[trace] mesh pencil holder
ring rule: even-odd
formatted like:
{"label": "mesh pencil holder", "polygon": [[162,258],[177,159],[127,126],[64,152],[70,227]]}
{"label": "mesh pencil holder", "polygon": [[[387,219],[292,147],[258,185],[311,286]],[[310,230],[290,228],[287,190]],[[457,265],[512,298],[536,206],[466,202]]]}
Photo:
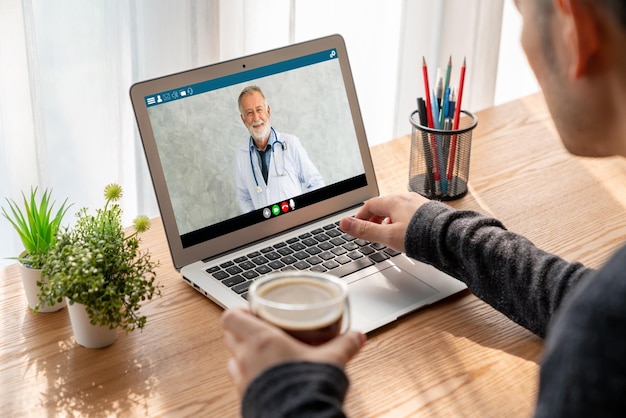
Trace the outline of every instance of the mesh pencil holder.
{"label": "mesh pencil holder", "polygon": [[477,125],[478,121],[475,115],[467,111],[461,110],[458,130],[442,130],[429,128],[420,124],[419,111],[415,110],[410,116],[412,128],[409,173],[408,190],[418,193],[430,199],[443,200],[453,200],[463,197],[467,192],[472,132]]}

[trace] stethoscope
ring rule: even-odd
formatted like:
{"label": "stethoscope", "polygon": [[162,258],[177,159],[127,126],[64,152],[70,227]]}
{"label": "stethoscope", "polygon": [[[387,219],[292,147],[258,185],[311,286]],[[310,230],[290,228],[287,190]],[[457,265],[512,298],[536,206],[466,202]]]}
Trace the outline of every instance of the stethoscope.
{"label": "stethoscope", "polygon": [[[275,151],[274,147],[278,144],[282,150],[282,173],[278,173],[277,165],[278,167],[277,161],[274,162],[274,166],[276,174],[276,176],[285,176],[285,160],[284,153],[287,148],[285,143],[279,140],[277,135],[273,127],[270,127],[272,133],[273,131],[275,140],[271,145],[271,151],[275,156]],[[253,163],[252,154],[252,149],[249,149],[249,155],[250,163],[253,176],[256,186],[257,193],[262,193],[263,189],[259,184],[254,167]]]}

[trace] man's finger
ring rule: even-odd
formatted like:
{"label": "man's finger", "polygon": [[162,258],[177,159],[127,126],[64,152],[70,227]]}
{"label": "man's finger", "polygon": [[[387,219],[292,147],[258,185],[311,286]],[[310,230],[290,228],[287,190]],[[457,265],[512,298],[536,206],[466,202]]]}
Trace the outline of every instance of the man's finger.
{"label": "man's finger", "polygon": [[241,381],[242,379],[240,370],[238,365],[235,359],[232,358],[228,360],[227,366],[227,370],[235,386],[240,393],[242,393],[243,389],[241,386]]}
{"label": "man's finger", "polygon": [[333,361],[343,367],[352,357],[358,353],[363,346],[366,339],[365,335],[357,331],[350,331],[337,337],[320,347],[320,351],[315,355],[320,356],[320,361]]}
{"label": "man's finger", "polygon": [[378,197],[370,199],[360,208],[355,215],[356,218],[366,220],[370,220],[375,222],[377,219],[380,220],[390,216],[391,209],[390,205],[391,199],[395,196],[391,196],[383,197]]}
{"label": "man's finger", "polygon": [[233,308],[225,311],[222,315],[221,321],[224,329],[232,333],[235,338],[239,339],[250,335],[268,326],[266,323],[242,308]]}
{"label": "man's finger", "polygon": [[370,241],[377,241],[378,237],[380,237],[384,230],[379,230],[382,226],[380,224],[351,217],[341,219],[340,224],[340,229],[345,232],[355,237],[364,239]]}
{"label": "man's finger", "polygon": [[237,348],[240,344],[241,340],[237,338],[236,337],[233,333],[227,330],[225,330],[224,335],[224,341],[226,346],[233,352],[235,352]]}

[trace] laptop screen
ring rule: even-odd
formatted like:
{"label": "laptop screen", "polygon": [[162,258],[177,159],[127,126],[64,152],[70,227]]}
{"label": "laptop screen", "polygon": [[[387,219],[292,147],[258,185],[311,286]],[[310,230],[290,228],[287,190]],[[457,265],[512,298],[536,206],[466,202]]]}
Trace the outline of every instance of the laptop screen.
{"label": "laptop screen", "polygon": [[[327,211],[340,210],[360,202],[376,188],[345,49],[336,37],[311,49],[311,43],[297,45],[136,84],[130,91],[171,251],[177,248],[183,253],[198,246],[206,248],[190,259],[210,257],[325,215]],[[264,138],[270,137],[264,149],[259,149],[254,137]],[[359,194],[346,201],[345,197],[359,190],[369,190]],[[323,204],[337,200],[342,203]]]}

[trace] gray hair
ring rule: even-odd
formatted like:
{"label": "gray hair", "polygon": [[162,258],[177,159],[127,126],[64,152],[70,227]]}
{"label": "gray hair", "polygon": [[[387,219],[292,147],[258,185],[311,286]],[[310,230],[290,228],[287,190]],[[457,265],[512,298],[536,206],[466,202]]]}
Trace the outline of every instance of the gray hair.
{"label": "gray hair", "polygon": [[246,87],[241,91],[241,92],[238,98],[238,106],[241,114],[243,114],[243,111],[241,102],[243,97],[249,94],[253,94],[253,93],[257,92],[262,96],[264,100],[266,99],[264,94],[261,89],[261,88],[255,85],[251,85]]}

